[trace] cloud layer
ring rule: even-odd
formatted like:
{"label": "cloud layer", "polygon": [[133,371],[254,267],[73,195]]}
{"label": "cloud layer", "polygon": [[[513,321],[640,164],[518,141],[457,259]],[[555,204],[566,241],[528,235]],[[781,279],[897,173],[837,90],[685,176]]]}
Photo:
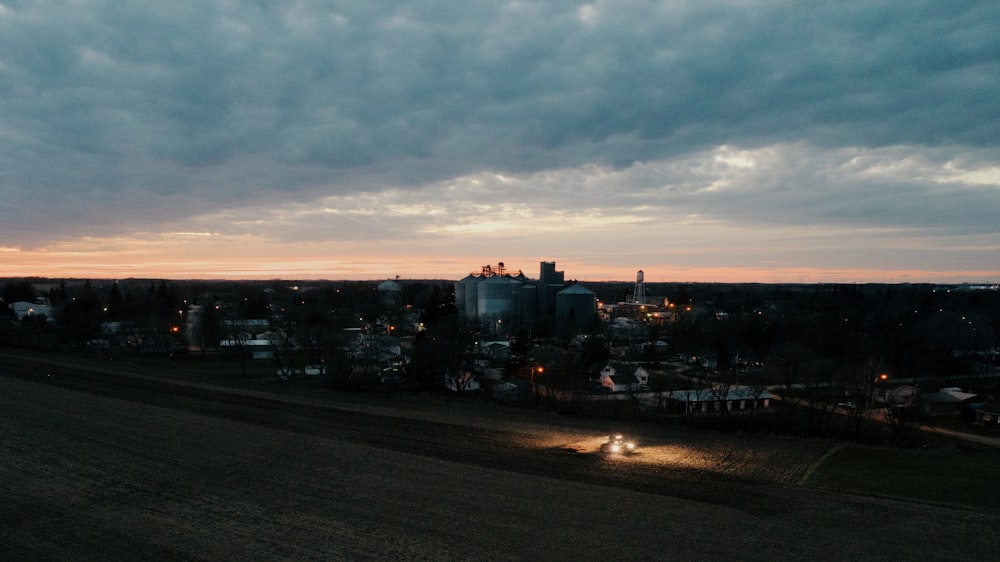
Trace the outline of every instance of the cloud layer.
{"label": "cloud layer", "polygon": [[608,260],[615,255],[692,268],[729,265],[740,249],[792,265],[809,256],[812,268],[868,269],[894,255],[894,268],[999,272],[996,217],[1000,215],[1000,96],[1000,3],[842,2],[817,5],[783,2],[423,2],[419,6],[337,2],[171,2],[160,5],[80,0],[76,2],[2,2],[0,15],[0,246],[23,251],[0,253],[0,259],[68,244],[82,252],[180,233],[204,233],[209,240],[252,235],[259,245],[307,242],[321,253],[414,239],[445,253],[472,239],[499,251],[533,239],[535,252]]}

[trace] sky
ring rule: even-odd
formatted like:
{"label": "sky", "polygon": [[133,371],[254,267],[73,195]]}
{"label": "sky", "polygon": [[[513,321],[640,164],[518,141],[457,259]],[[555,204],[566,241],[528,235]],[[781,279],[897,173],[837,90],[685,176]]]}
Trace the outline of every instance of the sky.
{"label": "sky", "polygon": [[0,276],[201,279],[458,279],[498,261],[537,278],[539,261],[555,261],[568,280],[631,280],[641,268],[647,281],[1000,283],[1000,2],[692,0],[385,2],[199,0],[195,1],[0,0]]}

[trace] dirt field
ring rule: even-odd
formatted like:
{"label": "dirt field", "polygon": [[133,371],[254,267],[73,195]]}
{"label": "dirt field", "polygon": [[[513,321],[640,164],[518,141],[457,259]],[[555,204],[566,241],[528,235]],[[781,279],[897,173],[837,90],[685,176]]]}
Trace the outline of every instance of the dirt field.
{"label": "dirt field", "polygon": [[162,559],[370,560],[673,559],[800,559],[993,559],[1000,546],[993,532],[996,513],[837,494],[798,487],[797,481],[832,445],[652,428],[638,436],[643,448],[637,456],[608,458],[596,453],[602,433],[618,429],[599,422],[409,397],[278,397],[253,391],[171,384],[121,373],[82,374],[64,365],[39,366],[8,360],[0,362],[0,541],[5,560]]}

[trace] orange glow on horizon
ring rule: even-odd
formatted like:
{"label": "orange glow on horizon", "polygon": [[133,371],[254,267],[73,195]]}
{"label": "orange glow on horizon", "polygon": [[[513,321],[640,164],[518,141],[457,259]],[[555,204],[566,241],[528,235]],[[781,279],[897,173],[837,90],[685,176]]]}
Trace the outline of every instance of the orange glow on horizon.
{"label": "orange glow on horizon", "polygon": [[[406,279],[461,279],[479,267],[484,260],[481,256],[460,256],[452,258],[405,256],[349,256],[325,258],[286,256],[275,258],[245,256],[222,258],[202,256],[183,259],[154,254],[124,253],[32,252],[20,251],[0,254],[0,268],[4,277],[119,279],[127,278],[263,280],[270,279],[362,280],[400,277]],[[909,270],[831,269],[795,267],[778,268],[700,267],[671,264],[636,264],[628,267],[588,263],[570,260],[556,260],[567,279],[583,282],[630,282],[639,268],[645,270],[647,283],[691,282],[742,283],[994,283],[1000,280],[1000,271],[976,270],[956,271]],[[534,269],[540,261],[553,261],[547,256],[539,256],[535,261],[519,264],[529,278],[537,277]]]}
{"label": "orange glow on horizon", "polygon": [[197,236],[167,233],[130,238],[86,238],[39,249],[4,248],[0,255],[0,277],[24,277],[111,279],[138,278],[166,279],[295,280],[367,280],[392,278],[460,280],[486,263],[506,262],[509,272],[523,271],[530,279],[538,276],[539,261],[555,261],[567,280],[584,282],[631,282],[640,268],[644,271],[646,283],[694,282],[741,283],[995,283],[1000,281],[1000,270],[957,270],[794,267],[713,267],[679,263],[686,259],[706,259],[695,254],[667,257],[658,262],[654,258],[588,251],[585,243],[580,253],[564,250],[560,253],[529,254],[525,252],[506,252],[502,245],[491,247],[460,240],[383,240],[312,243],[280,243],[252,236]]}

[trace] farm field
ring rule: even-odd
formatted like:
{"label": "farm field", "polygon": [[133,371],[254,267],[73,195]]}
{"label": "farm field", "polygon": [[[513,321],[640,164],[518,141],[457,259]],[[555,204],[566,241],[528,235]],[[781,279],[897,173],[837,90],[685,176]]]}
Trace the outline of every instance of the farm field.
{"label": "farm field", "polygon": [[990,483],[1000,482],[1000,449],[976,444],[954,442],[930,448],[899,450],[851,445],[838,449],[810,474],[807,483],[812,486],[829,488],[861,494],[900,497],[939,503],[990,508],[1000,510],[1000,496],[990,491]]}
{"label": "farm field", "polygon": [[595,451],[613,424],[419,397],[277,396],[249,389],[171,383],[119,373],[81,373],[64,365],[4,359],[0,364],[0,486],[7,501],[0,507],[0,542],[11,559],[73,560],[147,557],[157,559],[488,559],[493,560],[595,558],[711,558],[772,559],[776,555],[819,558],[989,559],[1000,545],[992,532],[996,509],[919,503],[815,489],[797,484],[834,444],[646,427],[637,434],[643,449],[631,457],[604,457]]}

